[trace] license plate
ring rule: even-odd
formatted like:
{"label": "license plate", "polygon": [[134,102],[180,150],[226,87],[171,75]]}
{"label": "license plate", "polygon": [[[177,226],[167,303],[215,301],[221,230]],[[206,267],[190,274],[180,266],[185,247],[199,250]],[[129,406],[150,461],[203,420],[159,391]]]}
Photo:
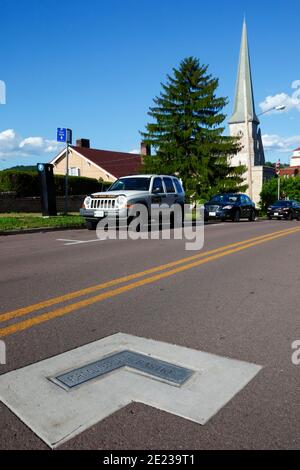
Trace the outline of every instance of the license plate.
{"label": "license plate", "polygon": [[275,212],[274,215],[277,216],[280,214],[277,212]]}
{"label": "license plate", "polygon": [[216,216],[216,212],[209,212],[209,216],[214,217]]}
{"label": "license plate", "polygon": [[94,212],[94,216],[97,217],[104,217],[104,211],[101,210],[97,210]]}

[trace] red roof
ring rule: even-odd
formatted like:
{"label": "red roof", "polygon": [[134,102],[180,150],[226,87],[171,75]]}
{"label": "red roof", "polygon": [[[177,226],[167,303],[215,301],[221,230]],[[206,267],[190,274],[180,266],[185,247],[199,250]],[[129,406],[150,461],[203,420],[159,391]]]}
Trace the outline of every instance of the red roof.
{"label": "red roof", "polygon": [[299,151],[300,151],[300,147],[296,149],[295,148],[294,152]]}
{"label": "red roof", "polygon": [[135,174],[139,173],[141,166],[141,155],[128,153],[94,149],[89,148],[72,146],[73,149],[91,161],[105,170],[109,173],[117,178],[123,176]]}
{"label": "red roof", "polygon": [[288,167],[280,169],[280,176],[292,176],[299,175],[300,173],[300,166],[297,166],[293,167]]}

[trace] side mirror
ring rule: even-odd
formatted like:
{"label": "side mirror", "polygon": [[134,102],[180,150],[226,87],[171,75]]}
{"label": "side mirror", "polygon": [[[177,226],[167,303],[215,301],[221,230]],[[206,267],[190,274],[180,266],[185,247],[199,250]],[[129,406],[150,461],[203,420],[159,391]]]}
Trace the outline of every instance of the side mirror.
{"label": "side mirror", "polygon": [[161,192],[161,188],[157,187],[155,188],[153,188],[152,191],[153,194],[159,194]]}

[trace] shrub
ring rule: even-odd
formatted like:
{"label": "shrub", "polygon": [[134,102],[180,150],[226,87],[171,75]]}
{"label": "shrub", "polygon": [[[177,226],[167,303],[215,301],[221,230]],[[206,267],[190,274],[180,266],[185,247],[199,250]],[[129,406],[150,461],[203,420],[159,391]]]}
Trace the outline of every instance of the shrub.
{"label": "shrub", "polygon": [[40,190],[39,185],[38,174],[30,171],[5,170],[0,172],[0,192],[5,192],[12,191],[16,192],[18,196],[23,196],[21,197],[30,196],[34,196],[39,195]]}
{"label": "shrub", "polygon": [[[300,201],[300,176],[289,178],[280,178],[280,197],[283,198],[295,199]],[[278,199],[278,178],[272,178],[263,184],[263,187],[261,193],[261,210],[266,211],[267,207]]]}
{"label": "shrub", "polygon": [[[84,177],[73,176],[69,176],[68,181],[68,193],[71,195],[84,195],[99,191],[102,189],[99,183],[96,179]],[[54,175],[55,186],[56,190],[56,195],[61,196],[65,194],[65,175]]]}
{"label": "shrub", "polygon": [[[40,195],[40,188],[39,177],[36,172],[28,171],[5,170],[0,172],[0,192],[16,192],[17,196],[21,197],[38,196]],[[92,193],[101,190],[101,186],[96,179],[83,177],[69,176],[69,182],[68,186],[70,195],[83,195]],[[65,177],[62,175],[54,175],[54,179],[56,191],[56,195],[61,196],[65,194]]]}

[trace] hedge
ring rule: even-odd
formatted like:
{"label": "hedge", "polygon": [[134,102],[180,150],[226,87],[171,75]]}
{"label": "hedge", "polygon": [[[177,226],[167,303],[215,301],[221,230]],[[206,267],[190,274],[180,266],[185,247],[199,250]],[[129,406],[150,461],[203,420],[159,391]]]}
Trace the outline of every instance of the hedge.
{"label": "hedge", "polygon": [[[97,180],[92,178],[72,176],[69,176],[68,181],[69,195],[82,195],[100,191],[101,190],[101,186]],[[56,195],[60,196],[65,194],[65,177],[62,175],[54,175],[54,178],[56,190]]]}
{"label": "hedge", "polygon": [[[0,192],[15,192],[19,197],[40,196],[40,187],[38,173],[31,171],[4,170],[0,172]],[[80,195],[89,194],[97,191],[101,191],[101,184],[107,184],[98,182],[96,179],[83,177],[69,176],[69,194],[74,195]],[[62,175],[54,175],[54,178],[56,190],[56,194],[59,196],[64,195],[65,187],[65,177]]]}

